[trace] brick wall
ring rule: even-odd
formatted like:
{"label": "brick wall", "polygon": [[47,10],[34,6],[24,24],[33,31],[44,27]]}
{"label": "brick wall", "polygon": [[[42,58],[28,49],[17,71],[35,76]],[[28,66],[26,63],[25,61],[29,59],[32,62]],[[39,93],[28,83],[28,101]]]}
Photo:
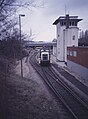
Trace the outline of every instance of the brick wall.
{"label": "brick wall", "polygon": [[73,62],[81,65],[87,68],[88,68],[88,47],[68,47],[67,50],[67,60],[69,60]]}

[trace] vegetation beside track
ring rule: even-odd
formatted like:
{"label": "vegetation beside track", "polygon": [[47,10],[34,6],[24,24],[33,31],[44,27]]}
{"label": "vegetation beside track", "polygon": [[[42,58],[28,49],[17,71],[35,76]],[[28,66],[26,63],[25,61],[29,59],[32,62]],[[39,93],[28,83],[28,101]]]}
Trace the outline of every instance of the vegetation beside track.
{"label": "vegetation beside track", "polygon": [[11,73],[5,77],[4,72],[2,75],[0,71],[0,111],[0,119],[33,119],[33,118],[40,119],[46,119],[46,116],[49,119],[59,119],[57,118],[61,117],[60,110],[58,111],[56,107],[58,105],[54,103],[52,98],[48,98],[46,94],[41,88],[40,84],[32,79],[33,77],[26,79],[28,78],[22,78],[19,76],[13,73]]}

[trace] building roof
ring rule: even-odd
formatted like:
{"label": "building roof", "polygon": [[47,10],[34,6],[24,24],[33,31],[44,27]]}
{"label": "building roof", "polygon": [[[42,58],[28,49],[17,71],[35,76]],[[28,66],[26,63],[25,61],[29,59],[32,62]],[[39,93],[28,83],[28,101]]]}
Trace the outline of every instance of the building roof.
{"label": "building roof", "polygon": [[57,19],[55,21],[53,24],[53,25],[57,25],[59,22],[63,21],[67,21],[67,17],[69,20],[70,21],[74,21],[78,22],[82,20],[83,19],[78,19],[78,16],[69,16],[69,14],[65,15],[67,16],[61,16]]}

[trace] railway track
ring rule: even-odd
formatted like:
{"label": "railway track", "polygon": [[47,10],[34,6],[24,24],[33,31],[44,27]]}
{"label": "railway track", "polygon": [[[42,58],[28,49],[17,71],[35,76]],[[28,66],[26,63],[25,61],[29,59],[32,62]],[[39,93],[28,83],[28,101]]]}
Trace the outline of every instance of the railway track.
{"label": "railway track", "polygon": [[88,105],[80,98],[68,87],[69,86],[65,84],[61,78],[57,75],[56,74],[52,69],[52,67],[42,67],[39,65],[38,64],[35,58],[35,55],[38,53],[34,53],[34,56],[33,54],[30,60],[31,65],[33,66],[38,73],[45,81],[48,85],[53,91],[57,97],[58,98],[60,99],[72,115],[74,119],[87,119],[88,117]]}
{"label": "railway track", "polygon": [[75,80],[74,76],[73,76],[69,74],[69,75],[68,77],[68,72],[67,72],[62,69],[57,67],[57,65],[53,64],[53,66],[61,75],[63,72],[63,76],[66,77],[67,81],[68,80],[77,87],[78,87],[78,89],[83,91],[87,96],[88,94],[88,87],[87,86],[83,86],[85,85],[78,80]]}

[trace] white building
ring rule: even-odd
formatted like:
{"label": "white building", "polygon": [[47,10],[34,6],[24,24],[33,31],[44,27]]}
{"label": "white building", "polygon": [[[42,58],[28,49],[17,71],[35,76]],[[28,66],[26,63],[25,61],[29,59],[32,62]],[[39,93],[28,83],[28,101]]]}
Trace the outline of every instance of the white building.
{"label": "white building", "polygon": [[61,16],[56,20],[55,21],[53,24],[54,25],[56,25],[56,29],[57,33],[56,31],[57,41],[57,47],[56,56],[57,60],[67,62],[67,47],[70,46],[78,46],[78,32],[79,28],[77,26],[78,22],[82,20],[83,19],[78,19],[78,16],[69,16],[69,14],[65,15],[67,16]]}

